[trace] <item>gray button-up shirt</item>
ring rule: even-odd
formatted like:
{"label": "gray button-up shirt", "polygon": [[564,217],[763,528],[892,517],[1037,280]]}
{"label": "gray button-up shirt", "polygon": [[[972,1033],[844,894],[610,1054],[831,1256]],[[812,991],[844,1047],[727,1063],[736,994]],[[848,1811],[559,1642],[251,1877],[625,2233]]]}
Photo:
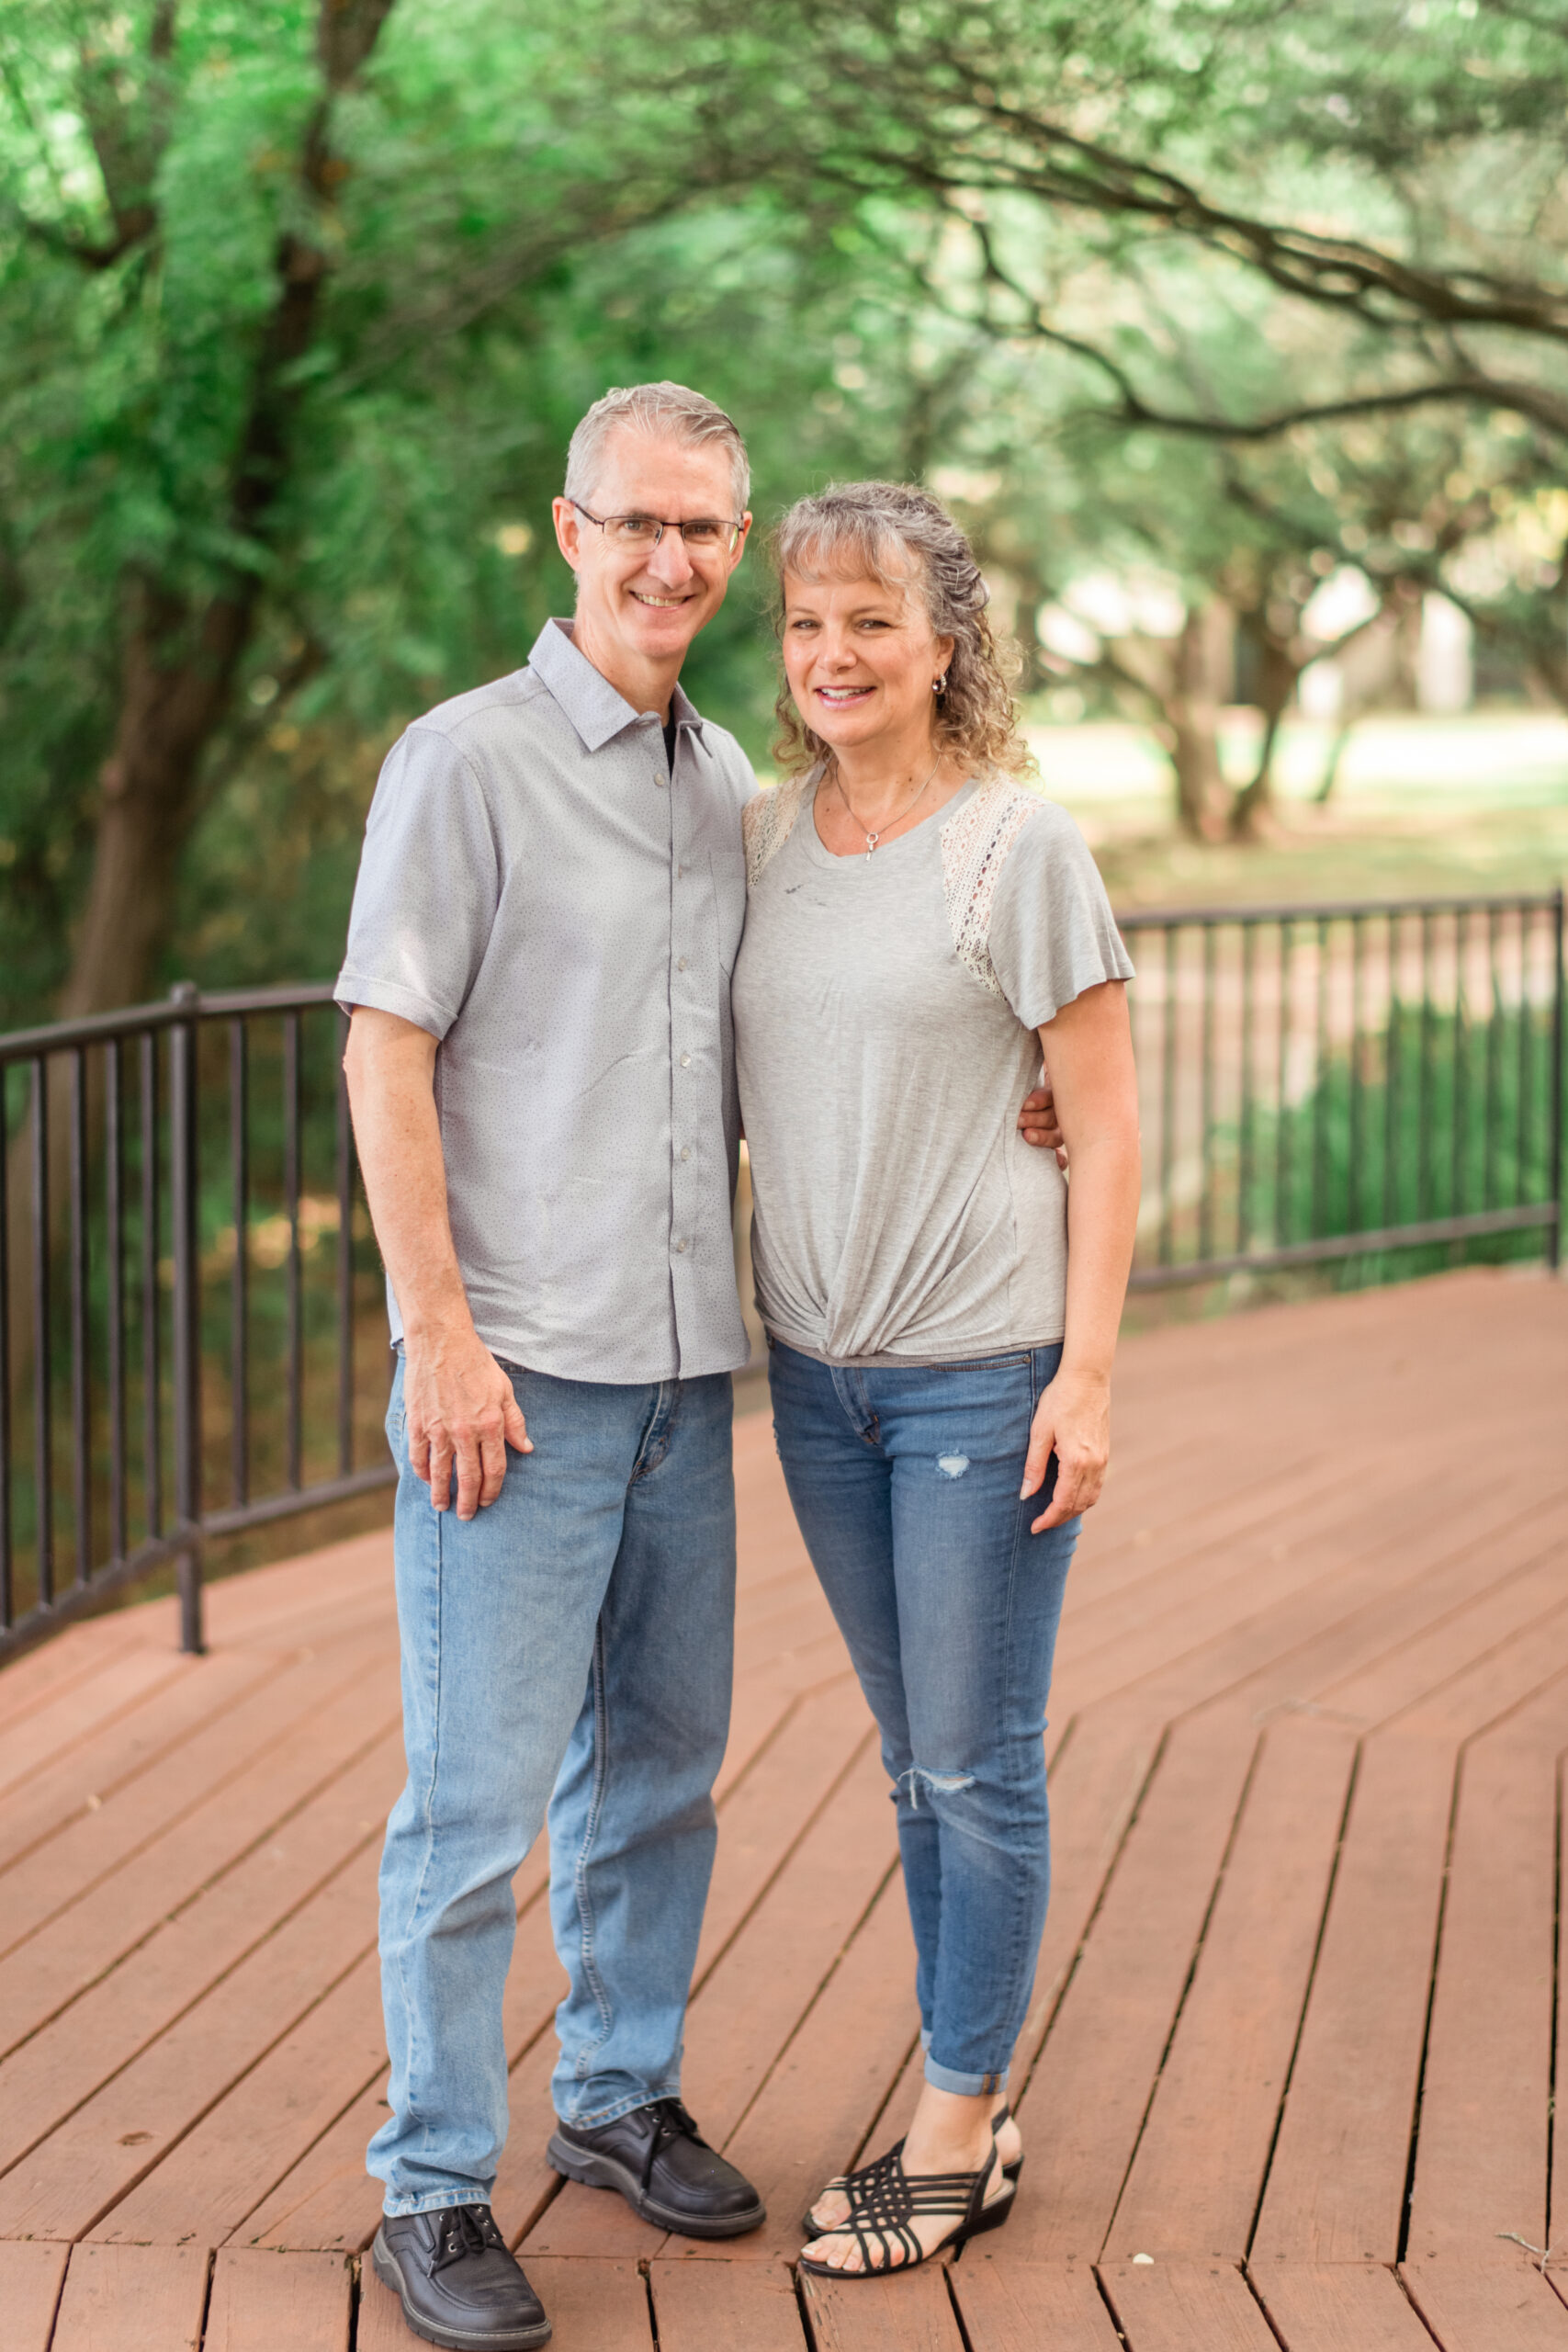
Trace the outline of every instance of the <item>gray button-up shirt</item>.
{"label": "gray button-up shirt", "polygon": [[670,775],[660,718],[636,712],[572,645],[570,623],[547,624],[522,671],[443,705],[414,722],[388,755],[370,809],[337,1001],[398,1013],[439,1039],[434,1080],[455,1247],[479,1335],[497,1355],[558,1377],[634,1384],[739,1368],[749,1353],[733,1278],[731,1215],[739,1133],[728,985],[746,910],[739,811],[756,786],[744,752],[676,687],[677,751]]}

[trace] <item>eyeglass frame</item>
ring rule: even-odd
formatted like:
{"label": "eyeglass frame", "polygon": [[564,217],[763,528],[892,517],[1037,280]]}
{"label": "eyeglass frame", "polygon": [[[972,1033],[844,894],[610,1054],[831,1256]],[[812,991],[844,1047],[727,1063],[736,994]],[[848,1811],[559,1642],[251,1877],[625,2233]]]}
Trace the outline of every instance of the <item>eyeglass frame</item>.
{"label": "eyeglass frame", "polygon": [[[666,530],[674,529],[679,532],[689,553],[690,543],[685,540],[686,523],[635,514],[599,517],[575,498],[568,496],[566,503],[596,526],[606,529],[614,523],[645,522],[656,525],[656,536],[652,544],[657,548]],[[719,524],[730,529],[735,536],[722,552],[727,555],[733,554],[745,534],[747,518],[729,518],[719,516],[700,516],[688,519],[693,524]]]}

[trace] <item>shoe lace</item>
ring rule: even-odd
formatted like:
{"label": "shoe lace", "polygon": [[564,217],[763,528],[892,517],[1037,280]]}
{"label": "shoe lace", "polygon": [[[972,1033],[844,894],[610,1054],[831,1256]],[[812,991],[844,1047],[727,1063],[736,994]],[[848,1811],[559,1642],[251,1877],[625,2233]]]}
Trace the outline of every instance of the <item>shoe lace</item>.
{"label": "shoe lace", "polygon": [[703,2148],[710,2145],[703,2138],[694,2120],[678,2098],[671,2097],[649,2102],[649,2110],[654,2116],[654,2128],[644,2157],[641,2186],[647,2190],[654,2165],[664,2149],[677,2139],[687,2138]]}
{"label": "shoe lace", "polygon": [[432,2274],[462,2258],[505,2245],[487,2205],[472,2205],[447,2209],[443,2217],[438,2245],[431,2264]]}

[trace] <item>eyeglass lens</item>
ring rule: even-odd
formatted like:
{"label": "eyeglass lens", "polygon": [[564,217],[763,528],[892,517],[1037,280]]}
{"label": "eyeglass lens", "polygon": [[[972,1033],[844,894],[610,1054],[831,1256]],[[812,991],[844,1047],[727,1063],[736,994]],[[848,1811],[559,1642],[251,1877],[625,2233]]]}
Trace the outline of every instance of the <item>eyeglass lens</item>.
{"label": "eyeglass lens", "polygon": [[705,518],[664,526],[652,518],[638,516],[610,517],[605,526],[610,537],[626,546],[652,546],[660,537],[661,528],[677,529],[689,548],[727,548],[734,544],[735,526],[722,520]]}

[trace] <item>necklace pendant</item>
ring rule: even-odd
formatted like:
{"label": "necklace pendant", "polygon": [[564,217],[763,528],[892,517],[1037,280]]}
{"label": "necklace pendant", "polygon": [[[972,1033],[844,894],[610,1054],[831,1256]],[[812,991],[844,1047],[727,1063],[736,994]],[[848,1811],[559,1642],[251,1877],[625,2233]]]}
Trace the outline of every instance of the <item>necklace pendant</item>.
{"label": "necklace pendant", "polygon": [[865,837],[866,841],[866,855],[868,860],[873,854],[880,838],[880,832],[872,833],[868,832]]}

